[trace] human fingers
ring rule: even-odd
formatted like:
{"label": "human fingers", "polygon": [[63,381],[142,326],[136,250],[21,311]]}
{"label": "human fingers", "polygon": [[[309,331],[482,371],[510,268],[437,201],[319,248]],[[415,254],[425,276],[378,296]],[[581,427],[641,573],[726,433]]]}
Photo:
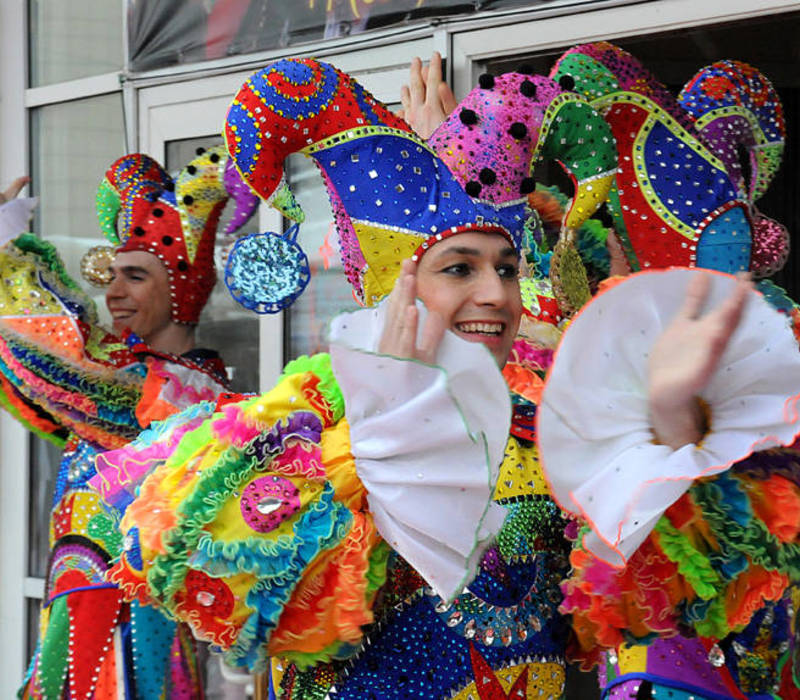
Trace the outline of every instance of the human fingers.
{"label": "human fingers", "polygon": [[30,182],[30,178],[27,176],[20,176],[14,180],[8,188],[0,194],[0,203],[4,203],[17,197],[22,188]]}
{"label": "human fingers", "polygon": [[442,60],[441,55],[438,51],[434,51],[427,67],[427,72],[425,76],[426,88],[426,101],[430,104],[439,99],[438,94],[439,87],[442,82]]}
{"label": "human fingers", "polygon": [[402,110],[400,110],[403,114],[403,119],[407,115],[411,115],[411,95],[410,91],[409,86],[404,84],[401,88],[400,98],[402,106]]}
{"label": "human fingers", "polygon": [[707,298],[710,288],[711,279],[710,275],[706,273],[693,275],[687,287],[685,298],[683,304],[678,313],[678,316],[689,319],[697,319],[700,315],[703,306]]}
{"label": "human fingers", "polygon": [[445,332],[447,329],[444,317],[438,312],[430,310],[423,326],[420,343],[417,353],[418,359],[429,364],[434,364]]}
{"label": "human fingers", "polygon": [[425,86],[422,74],[422,63],[420,57],[413,57],[409,71],[409,87],[411,102],[413,104],[423,104],[425,96]]}
{"label": "human fingers", "polygon": [[458,104],[458,103],[451,88],[448,83],[442,81],[438,87],[437,93],[443,110],[446,116],[448,116],[454,111]]}
{"label": "human fingers", "polygon": [[408,273],[401,266],[401,271],[389,296],[388,300],[387,319],[398,319],[402,314],[402,309],[408,305],[408,284],[407,277]]}
{"label": "human fingers", "polygon": [[400,274],[388,299],[384,323],[379,346],[379,352],[400,356],[402,352],[401,344],[407,320],[407,311],[410,306],[414,306],[414,297],[416,285],[413,273],[413,263],[411,268],[405,263],[411,261],[404,261]]}
{"label": "human fingers", "polygon": [[396,348],[392,354],[397,357],[406,358],[417,358],[416,342],[418,323],[418,310],[414,304],[404,309],[400,331]]}
{"label": "human fingers", "polygon": [[749,294],[753,288],[752,280],[747,276],[738,276],[736,285],[728,296],[719,307],[712,312],[712,321],[717,329],[716,338],[717,348],[724,349],[740,322],[749,299]]}

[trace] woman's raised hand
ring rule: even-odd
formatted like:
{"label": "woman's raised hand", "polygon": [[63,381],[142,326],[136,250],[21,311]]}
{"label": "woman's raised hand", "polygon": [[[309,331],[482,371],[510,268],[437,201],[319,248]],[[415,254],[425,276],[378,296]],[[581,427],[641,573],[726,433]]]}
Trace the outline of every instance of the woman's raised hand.
{"label": "woman's raised hand", "polygon": [[416,359],[429,364],[433,364],[446,329],[443,317],[437,312],[429,310],[424,324],[419,345],[417,344],[419,313],[416,303],[416,264],[409,260],[403,260],[401,273],[389,297],[384,326],[378,349],[380,353],[400,358]]}
{"label": "woman's raised hand", "polygon": [[706,419],[698,398],[715,371],[731,337],[741,320],[748,294],[753,288],[749,275],[740,276],[734,289],[724,302],[709,312],[702,314],[702,309],[709,293],[711,278],[710,274],[695,275],[688,287],[685,301],[682,307],[654,344],[649,360],[649,375],[648,398],[653,431],[658,442],[676,449],[686,444],[699,442],[703,437]]}
{"label": "woman's raised hand", "polygon": [[420,137],[427,140],[435,130],[458,105],[450,86],[442,78],[442,59],[439,52],[434,52],[428,66],[423,66],[420,58],[416,57],[412,60],[409,75],[409,85],[403,85],[401,89],[402,115],[405,120]]}

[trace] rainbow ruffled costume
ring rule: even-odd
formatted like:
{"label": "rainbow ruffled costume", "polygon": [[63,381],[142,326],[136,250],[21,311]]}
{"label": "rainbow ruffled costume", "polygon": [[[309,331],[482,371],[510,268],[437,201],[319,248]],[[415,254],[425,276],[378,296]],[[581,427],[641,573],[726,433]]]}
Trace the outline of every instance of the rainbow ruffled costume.
{"label": "rainbow ruffled costume", "polygon": [[[796,597],[800,484],[796,446],[797,353],[791,330],[797,331],[797,309],[781,290],[766,280],[757,287],[784,315],[766,312],[764,299],[750,299],[746,314],[764,309],[764,317],[743,322],[743,344],[734,343],[702,398],[710,407],[710,431],[701,445],[674,451],[652,444],[645,394],[648,346],[677,308],[687,273],[674,271],[655,284],[642,277],[609,291],[583,310],[564,337],[540,409],[541,448],[546,472],[559,504],[588,524],[571,558],[573,572],[564,585],[563,611],[571,614],[576,638],[573,653],[587,665],[599,662],[606,698],[798,698]],[[768,80],[754,68],[735,61],[720,61],[698,72],[676,100],[632,55],[601,41],[569,50],[555,65],[552,76],[590,98],[615,130],[622,163],[609,201],[633,270],[680,264],[727,272],[748,268],[756,277],[773,273],[786,259],[788,235],[783,227],[758,213],[753,202],[764,192],[779,165],[785,131],[781,102]],[[748,155],[749,173],[743,171],[734,152]],[[726,282],[715,275],[717,300]]]}
{"label": "rainbow ruffled costume", "polygon": [[[104,577],[111,561],[121,553],[124,540],[118,528],[118,513],[104,504],[88,483],[95,474],[95,456],[126,444],[151,422],[201,400],[214,400],[228,385],[224,364],[215,352],[196,349],[180,357],[154,351],[132,334],[117,337],[100,328],[94,303],[67,274],[53,246],[31,234],[20,234],[17,225],[0,229],[0,267],[4,281],[0,288],[0,403],[26,427],[64,448],[54,492],[50,524],[50,550],[40,622],[40,640],[21,693],[25,698],[158,698],[203,697],[194,640],[186,627],[168,619],[154,608],[124,603],[120,590]],[[132,222],[128,229],[120,227],[122,237],[141,224],[142,208],[155,221],[169,220],[180,226],[171,178],[151,159],[134,153],[120,160],[108,173],[127,172],[127,185],[104,185],[104,202],[114,210],[105,220],[112,227],[120,207]],[[182,180],[185,187],[196,173],[198,198],[204,205],[216,200],[202,239],[212,247],[220,210],[228,196],[224,187],[209,187],[211,162],[222,178],[225,162],[207,153],[197,158]],[[3,207],[20,206],[16,199]],[[164,237],[167,231],[162,227],[157,236]],[[158,183],[147,175],[158,174]]]}

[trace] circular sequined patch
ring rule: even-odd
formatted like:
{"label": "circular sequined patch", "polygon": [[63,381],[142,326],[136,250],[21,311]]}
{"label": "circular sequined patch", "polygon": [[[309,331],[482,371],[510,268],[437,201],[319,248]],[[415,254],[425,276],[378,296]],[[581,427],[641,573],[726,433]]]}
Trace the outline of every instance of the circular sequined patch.
{"label": "circular sequined patch", "polygon": [[270,532],[300,509],[299,491],[290,480],[276,475],[272,475],[255,479],[244,488],[241,498],[241,512],[244,519],[253,530],[263,533]]}
{"label": "circular sequined patch", "polygon": [[234,299],[244,307],[260,314],[276,313],[290,306],[306,287],[310,278],[307,256],[293,238],[297,227],[293,227],[283,236],[272,233],[254,234],[239,239],[231,250],[225,270],[225,283]]}

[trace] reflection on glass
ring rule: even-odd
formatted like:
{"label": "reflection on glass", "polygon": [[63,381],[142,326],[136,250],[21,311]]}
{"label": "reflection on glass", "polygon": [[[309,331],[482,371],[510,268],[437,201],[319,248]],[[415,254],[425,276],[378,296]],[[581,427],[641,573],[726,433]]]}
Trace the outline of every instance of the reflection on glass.
{"label": "reflection on glass", "polygon": [[308,257],[312,276],[307,288],[289,309],[287,360],[306,354],[311,354],[327,350],[327,327],[330,320],[340,312],[358,308],[351,288],[344,275],[337,247],[336,233],[332,226],[333,219],[327,193],[318,171],[312,160],[300,155],[292,155],[287,162],[288,177],[292,190],[305,213],[306,218],[300,229],[297,240]]}
{"label": "reflection on glass", "polygon": [[[427,17],[472,13],[485,3],[477,3],[473,0],[297,0],[293,2],[276,2],[272,0],[207,0],[203,2],[180,0],[128,0],[129,19],[130,67],[137,72],[183,63],[215,59],[356,34],[369,30],[408,23]],[[531,0],[505,0],[523,6]]]}
{"label": "reflection on glass", "polygon": [[29,0],[30,84],[34,87],[117,71],[123,68],[122,16],[123,6],[119,0],[108,0],[101,2],[94,0]]}
{"label": "reflection on glass", "polygon": [[32,110],[31,133],[34,192],[40,199],[33,230],[56,246],[71,277],[95,298],[102,319],[108,324],[102,291],[89,286],[80,276],[80,260],[91,246],[109,244],[100,232],[95,211],[96,192],[107,168],[125,152],[122,105],[120,93],[46,106]]}
{"label": "reflection on glass", "polygon": [[39,616],[41,601],[38,599],[28,598],[25,603],[26,609],[26,617],[27,623],[26,628],[25,651],[25,655],[24,659],[26,664],[31,659],[34,653],[39,636]]}
{"label": "reflection on glass", "polygon": [[49,531],[48,526],[57,473],[61,457],[61,450],[50,442],[31,434],[30,439],[29,497],[28,512],[29,549],[27,569],[29,577],[42,578],[46,575],[49,551]]}
{"label": "reflection on glass", "polygon": [[[197,328],[196,338],[198,346],[217,350],[223,358],[232,380],[232,389],[239,392],[256,391],[259,386],[259,324],[257,315],[238,305],[229,294],[222,280],[223,269],[223,247],[218,245],[215,254],[218,282],[203,312]],[[196,156],[197,148],[208,148],[221,143],[222,139],[216,135],[168,142],[166,150],[166,168],[173,176]],[[222,214],[219,230],[223,231],[233,212],[233,204],[229,202]],[[256,232],[258,227],[258,213],[237,235]]]}

